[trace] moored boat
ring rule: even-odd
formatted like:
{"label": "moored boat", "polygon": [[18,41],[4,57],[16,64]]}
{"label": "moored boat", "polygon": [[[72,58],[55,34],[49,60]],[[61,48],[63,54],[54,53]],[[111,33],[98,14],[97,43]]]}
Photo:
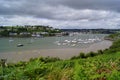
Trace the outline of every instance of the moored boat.
{"label": "moored boat", "polygon": [[17,47],[21,47],[25,45],[22,44],[17,44]]}

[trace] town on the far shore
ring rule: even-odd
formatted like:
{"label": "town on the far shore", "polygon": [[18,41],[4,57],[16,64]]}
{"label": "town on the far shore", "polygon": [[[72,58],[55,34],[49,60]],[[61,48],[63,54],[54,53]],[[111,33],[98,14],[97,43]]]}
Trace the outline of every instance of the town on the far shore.
{"label": "town on the far shore", "polygon": [[56,36],[61,34],[66,35],[65,33],[64,33],[59,29],[47,26],[40,25],[30,26],[31,25],[27,26],[29,25],[24,26],[20,26],[16,25],[18,26],[0,26],[0,36],[3,37],[39,37],[52,36]]}
{"label": "town on the far shore", "polygon": [[82,35],[82,33],[85,34],[109,34],[117,32],[120,32],[120,29],[62,29],[54,28],[49,26],[39,25],[28,25],[20,26],[16,25],[18,26],[0,26],[0,37],[38,37],[42,38],[40,37],[55,36],[68,36],[68,35],[81,33]]}

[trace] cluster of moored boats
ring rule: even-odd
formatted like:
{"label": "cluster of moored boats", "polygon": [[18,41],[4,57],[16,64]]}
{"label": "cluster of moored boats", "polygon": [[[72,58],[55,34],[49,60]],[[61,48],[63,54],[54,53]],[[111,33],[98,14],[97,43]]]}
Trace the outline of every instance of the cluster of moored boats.
{"label": "cluster of moored boats", "polygon": [[[75,46],[81,44],[88,44],[101,41],[102,39],[101,37],[101,39],[98,37],[91,38],[85,39],[77,38],[73,37],[75,38],[69,39],[71,38],[62,40],[61,39],[54,42],[54,44],[58,45],[59,46],[64,46],[66,45],[71,46]],[[24,44],[21,44],[19,43],[15,46],[20,47],[24,46]],[[34,39],[31,39],[29,43],[30,44],[34,42]],[[9,42],[13,42],[14,41],[11,37],[9,40]]]}
{"label": "cluster of moored boats", "polygon": [[76,38],[72,40],[66,40],[60,41],[56,41],[55,44],[59,45],[57,46],[64,45],[68,45],[75,46],[79,44],[87,44],[97,42],[102,40],[99,38],[95,38],[91,39],[93,38],[89,39],[76,39]]}

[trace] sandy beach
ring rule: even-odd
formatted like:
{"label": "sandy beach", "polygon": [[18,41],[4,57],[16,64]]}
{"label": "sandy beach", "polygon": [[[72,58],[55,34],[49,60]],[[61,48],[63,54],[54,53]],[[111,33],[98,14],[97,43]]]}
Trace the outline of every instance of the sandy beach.
{"label": "sandy beach", "polygon": [[5,58],[6,58],[8,62],[14,62],[23,61],[27,61],[31,58],[42,57],[40,56],[45,57],[49,56],[52,57],[58,57],[62,59],[68,59],[74,56],[80,55],[78,54],[81,52],[87,53],[91,51],[95,52],[99,50],[103,50],[110,47],[112,44],[112,42],[111,41],[107,41],[106,40],[96,43],[93,44],[86,48],[79,48],[81,49],[75,48],[60,49],[44,49],[30,50],[28,51],[24,50],[26,51],[13,52],[1,53],[0,55],[0,59]]}

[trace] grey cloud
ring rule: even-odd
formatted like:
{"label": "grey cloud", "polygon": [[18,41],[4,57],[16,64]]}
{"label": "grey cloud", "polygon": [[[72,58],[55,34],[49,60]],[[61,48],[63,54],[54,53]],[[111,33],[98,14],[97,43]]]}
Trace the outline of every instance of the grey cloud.
{"label": "grey cloud", "polygon": [[22,15],[20,16],[24,15],[22,16],[27,15],[32,16],[40,18],[52,18],[52,14],[53,16],[52,12],[54,12],[52,10],[48,11],[50,10],[45,10],[43,9],[47,7],[45,6],[49,7],[49,3],[48,5],[46,2],[39,0],[23,0],[19,1],[15,0],[9,1],[10,0],[6,0],[4,1],[0,1],[0,15]]}
{"label": "grey cloud", "polygon": [[120,11],[120,5],[119,7],[120,0],[65,0],[65,2],[63,4],[73,8],[80,9],[86,9],[84,8],[89,9],[94,9],[107,10],[111,10]]}
{"label": "grey cloud", "polygon": [[[49,10],[49,9],[45,11],[46,10],[42,10],[42,8],[51,7],[51,6],[54,7],[58,7],[60,5],[66,6],[71,8],[78,9],[78,10],[81,9],[93,9],[108,10],[113,10],[120,11],[120,5],[119,7],[120,0],[1,0],[0,3],[0,14],[13,15],[33,15],[38,17],[51,18],[53,18],[51,17],[55,14],[51,14],[56,11],[54,9],[52,10],[53,9]],[[10,6],[11,7],[6,7],[4,6],[5,4]]]}
{"label": "grey cloud", "polygon": [[[71,27],[70,28],[81,26],[88,28],[94,26],[93,28],[97,27],[101,27],[101,24],[104,24],[103,27],[108,26],[112,28],[114,26],[119,25],[118,23],[120,20],[114,21],[115,20],[120,18],[120,12],[119,14],[120,9],[119,2],[120,4],[120,0],[0,0],[0,18],[2,15],[2,19],[1,17],[0,20],[2,20],[2,24],[1,22],[0,25],[3,24],[41,24],[50,25],[58,27],[65,26],[61,28],[63,28],[67,27],[67,28]],[[19,17],[17,21],[17,16]],[[112,18],[116,17],[115,18],[115,19]],[[29,19],[31,20],[28,20]]]}

